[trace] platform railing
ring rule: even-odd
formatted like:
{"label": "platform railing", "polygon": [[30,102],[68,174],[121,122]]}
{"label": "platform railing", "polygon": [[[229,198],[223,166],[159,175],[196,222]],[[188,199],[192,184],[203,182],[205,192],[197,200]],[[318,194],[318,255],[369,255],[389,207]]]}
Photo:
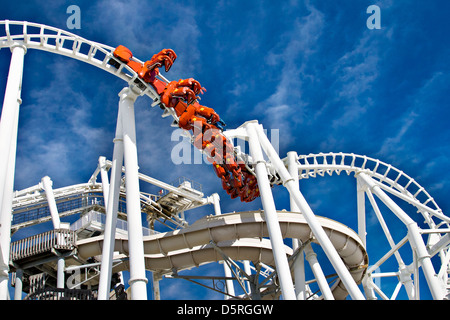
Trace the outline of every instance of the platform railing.
{"label": "platform railing", "polygon": [[71,250],[75,248],[76,240],[76,235],[74,231],[66,229],[56,229],[28,237],[11,243],[10,257],[10,261],[16,261],[35,255],[51,251],[52,249],[63,250]]}
{"label": "platform railing", "polygon": [[55,288],[42,288],[44,289],[39,289],[25,297],[24,300],[94,300],[96,299],[93,294],[91,290],[85,289],[77,289]]}

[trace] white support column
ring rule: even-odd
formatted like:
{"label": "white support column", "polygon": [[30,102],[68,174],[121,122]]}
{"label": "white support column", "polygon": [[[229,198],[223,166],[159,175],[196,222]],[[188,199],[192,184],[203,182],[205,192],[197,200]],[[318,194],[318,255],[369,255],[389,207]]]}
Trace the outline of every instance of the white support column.
{"label": "white support column", "polygon": [[[215,215],[220,215],[222,214],[220,204],[220,196],[216,193],[215,193],[211,195],[212,201],[214,207]],[[235,294],[233,282],[232,280],[226,280],[226,283],[227,293],[233,295]],[[231,277],[231,271],[229,266],[225,263],[223,265],[224,269],[225,277]],[[225,299],[231,298],[227,295],[225,295]]]}
{"label": "white support column", "polygon": [[432,264],[430,256],[426,248],[426,246],[420,233],[420,230],[416,222],[405,213],[381,188],[377,185],[373,179],[363,172],[358,173],[358,175],[367,185],[370,189],[406,226],[408,230],[408,236],[412,249],[416,252],[418,264],[421,264],[423,271],[434,300],[443,300],[445,296],[445,289],[439,282]]}
{"label": "white support column", "polygon": [[264,150],[271,162],[283,181],[283,185],[286,187],[305,218],[314,235],[322,247],[327,256],[353,299],[361,300],[365,299],[354,280],[323,229],[306,200],[296,185],[293,179],[265,134],[261,126],[254,124],[258,134],[259,141]]}
{"label": "white support column", "polygon": [[107,208],[107,206],[109,195],[109,181],[106,166],[106,159],[104,156],[100,156],[98,160],[99,163],[98,163],[100,170],[101,179],[105,208]]}
{"label": "white support column", "polygon": [[[48,176],[44,176],[41,180],[42,187],[45,191],[54,229],[61,229],[61,224],[59,215],[52,187],[52,180]],[[65,261],[63,257],[59,257],[57,261],[57,288],[64,288],[65,284],[65,277],[64,273],[65,269]],[[65,241],[65,239],[59,238],[58,241]]]}
{"label": "white support column", "polygon": [[12,54],[3,105],[0,123],[0,150],[2,151],[0,154],[0,203],[2,202],[2,198],[4,193],[5,183],[8,168],[10,147],[12,143],[17,140],[17,135],[14,135],[14,127],[18,120],[19,109],[21,102],[21,93],[24,58],[26,51],[25,46],[19,44],[11,47]]}
{"label": "white support column", "polygon": [[[233,280],[226,279],[226,292],[230,295],[235,296],[235,291],[233,283]],[[223,263],[224,267],[224,269],[225,277],[229,278],[232,277],[232,273],[230,267],[225,263]],[[227,300],[231,299],[231,297],[227,295],[224,296],[225,300]]]}
{"label": "white support column", "polygon": [[26,47],[20,44],[11,47],[12,54],[3,105],[0,123],[0,245],[2,254],[0,258],[2,259],[0,273],[0,300],[7,300],[9,295],[8,288],[9,257],[10,251],[12,208],[16,152],[19,115],[19,110],[21,102],[21,93],[24,56],[26,53]]}
{"label": "white support column", "polygon": [[285,300],[295,300],[296,297],[288,261],[284,248],[284,244],[277,216],[276,208],[267,174],[267,171],[261,148],[258,140],[258,136],[255,127],[257,124],[251,122],[247,122],[246,128],[249,140],[250,153],[255,164],[255,169],[262,205],[272,247],[273,253],[282,293]]}
{"label": "white support column", "polygon": [[307,244],[304,249],[306,258],[310,265],[313,272],[315,278],[322,293],[325,300],[334,300],[334,297],[329,286],[325,276],[321,267],[317,259],[317,255],[313,250],[311,244]]}
{"label": "white support column", "polygon": [[42,187],[44,190],[46,195],[49,208],[53,224],[54,229],[59,229],[60,227],[60,219],[56,204],[56,203],[52,187],[53,182],[52,181],[48,176],[46,176],[41,179]]}
{"label": "white support column", "polygon": [[152,274],[152,282],[153,286],[154,300],[159,300],[161,299],[160,292],[160,288],[159,281],[163,278],[159,275],[156,275],[153,271]]}
{"label": "white support column", "polygon": [[365,201],[365,189],[364,187],[359,180],[360,179],[356,179],[357,183],[357,205],[358,227],[358,234],[362,241],[364,245],[365,247],[366,245],[366,222]]}
{"label": "white support column", "polygon": [[64,258],[60,257],[59,257],[57,261],[57,288],[59,288],[63,289],[65,285],[65,277],[64,273],[65,269],[65,262]]}
{"label": "white support column", "polygon": [[[114,251],[117,219],[122,171],[124,153],[123,146],[123,138],[121,114],[119,109],[117,120],[112,162],[111,173],[111,179],[108,190],[108,202],[105,198],[106,212],[106,216],[102,254],[101,270],[99,283],[98,296],[98,300],[109,300],[109,294],[111,290],[111,284],[113,257]],[[104,180],[102,175],[102,184]]]}
{"label": "white support column", "polygon": [[222,214],[220,204],[220,196],[216,193],[215,193],[211,195],[213,205],[215,213],[215,215],[220,215]]}
{"label": "white support column", "polygon": [[[304,255],[303,251],[298,254],[293,266],[294,270],[295,288],[297,300],[306,300],[306,290],[304,260]],[[296,152],[292,151],[287,153],[288,167],[289,172],[293,178],[296,185],[299,189],[299,185],[298,162],[297,164],[298,155]],[[301,212],[292,197],[290,195],[290,211],[295,212]],[[301,241],[298,239],[292,239],[292,245],[294,251],[299,249],[301,245]]]}
{"label": "white support column", "polygon": [[[0,220],[0,234],[2,251],[0,250],[2,261],[0,264],[1,268],[0,273],[0,300],[9,300],[8,281],[10,245],[11,235],[12,212],[13,190],[15,170],[16,144],[15,139],[11,144],[11,149],[9,155],[10,157],[8,165],[8,170],[6,176],[5,186],[2,203],[0,203],[0,211],[1,215]],[[14,136],[17,136],[18,123],[17,121],[13,129],[15,131]]]}
{"label": "white support column", "polygon": [[126,204],[127,210],[128,232],[130,267],[130,278],[129,282],[131,289],[131,296],[132,300],[147,300],[147,281],[145,270],[145,263],[143,242],[142,223],[140,204],[140,196],[136,139],[134,104],[137,95],[129,88],[124,88],[120,93],[120,100],[119,107],[122,118],[124,153],[126,184],[126,195],[127,199]]}

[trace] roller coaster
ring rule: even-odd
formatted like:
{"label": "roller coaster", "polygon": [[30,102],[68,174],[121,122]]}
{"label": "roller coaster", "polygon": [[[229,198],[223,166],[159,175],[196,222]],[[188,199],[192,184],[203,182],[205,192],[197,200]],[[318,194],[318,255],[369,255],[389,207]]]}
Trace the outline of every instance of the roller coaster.
{"label": "roller coaster", "polygon": [[[415,180],[394,166],[366,156],[346,153],[327,153],[300,155],[293,151],[281,159],[257,121],[247,121],[237,128],[229,129],[214,109],[201,105],[199,96],[207,90],[194,78],[170,81],[161,74],[160,67],[167,72],[178,57],[172,49],[164,49],[143,63],[124,45],[112,47],[91,41],[66,31],[37,23],[0,20],[0,48],[9,48],[12,53],[0,124],[0,249],[0,300],[10,299],[9,290],[14,287],[14,299],[66,299],[121,299],[148,300],[146,271],[150,271],[154,299],[162,299],[158,283],[164,278],[182,278],[198,284],[200,279],[213,281],[209,288],[222,294],[227,299],[341,300],[396,299],[403,287],[409,300],[418,300],[426,289],[434,300],[449,299],[450,218],[444,214],[430,194]],[[112,160],[101,155],[91,178],[86,183],[55,189],[47,175],[38,184],[14,192],[15,164],[24,57],[30,48],[65,56],[97,67],[125,81],[127,85],[119,92],[119,104]],[[141,96],[150,97],[152,107],[159,106],[163,117],[173,117],[172,126],[183,129],[193,145],[206,155],[228,196],[241,199],[243,207],[248,202],[261,200],[263,210],[237,212],[222,214],[218,193],[207,196],[188,178],[174,185],[160,181],[138,171],[134,102]],[[341,223],[314,213],[299,187],[299,180],[342,174],[355,177],[357,198],[356,231]],[[53,229],[11,242],[13,232],[47,221],[52,221]],[[216,276],[183,276],[183,271],[216,262],[223,264]],[[277,210],[271,188],[284,188],[289,191],[291,210]],[[211,205],[214,213],[189,224],[184,216],[190,209]],[[369,264],[370,242],[385,237],[384,254]],[[165,191],[161,194],[148,194],[140,190],[139,183],[146,183]],[[381,231],[375,234],[369,232],[366,223],[367,218],[375,218]],[[378,279],[394,278],[394,289],[381,286]],[[249,155],[234,143],[240,140],[249,144]],[[70,224],[61,222],[61,217],[74,216],[80,218]],[[325,275],[324,258],[332,267],[334,273]],[[128,289],[120,276],[125,271],[129,272]],[[167,225],[169,231],[157,232],[155,224]],[[142,216],[147,218],[148,228],[142,225]],[[218,281],[226,284],[220,288],[213,284]],[[394,218],[397,223],[394,228],[390,224]],[[366,198],[371,207],[366,211]],[[306,258],[311,272],[307,273]]]}

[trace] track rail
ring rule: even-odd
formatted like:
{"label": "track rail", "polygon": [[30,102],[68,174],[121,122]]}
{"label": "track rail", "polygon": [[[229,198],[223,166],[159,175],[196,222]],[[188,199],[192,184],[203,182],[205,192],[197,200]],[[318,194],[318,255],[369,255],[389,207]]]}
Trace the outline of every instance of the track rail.
{"label": "track rail", "polygon": [[[64,30],[42,24],[23,21],[2,20],[0,23],[0,48],[12,47],[15,45],[23,45],[28,49],[35,49],[49,52],[69,57],[89,64],[97,67],[120,78],[139,90],[140,95],[146,95],[152,99],[155,103],[159,103],[159,96],[151,86],[138,78],[137,74],[132,69],[125,65],[122,65],[117,69],[108,64],[109,60],[114,57],[112,53],[115,48],[109,46],[85,39],[77,35]],[[142,63],[139,59],[135,58],[135,60]]]}
{"label": "track rail", "polygon": [[419,183],[402,171],[389,164],[376,159],[361,155],[350,153],[318,153],[320,154],[299,155],[298,160],[299,179],[304,179],[313,178],[319,176],[331,175],[335,174],[340,175],[343,171],[348,175],[363,172],[372,177],[381,188],[405,201],[413,205],[423,214],[429,214],[438,218],[450,224],[450,218],[444,215],[442,211],[434,199]]}

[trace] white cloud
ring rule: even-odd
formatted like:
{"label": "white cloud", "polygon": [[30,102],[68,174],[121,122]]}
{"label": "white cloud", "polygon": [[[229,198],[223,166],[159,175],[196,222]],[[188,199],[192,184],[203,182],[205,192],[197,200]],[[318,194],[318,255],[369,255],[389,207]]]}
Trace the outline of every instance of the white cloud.
{"label": "white cloud", "polygon": [[[111,132],[115,131],[104,126],[111,115],[102,112],[101,117],[106,121],[93,121],[98,115],[98,108],[102,108],[95,96],[77,90],[79,84],[97,81],[85,76],[79,68],[80,62],[64,58],[57,58],[45,66],[49,69],[45,78],[48,82],[35,84],[25,95],[21,110],[21,119],[19,132],[16,187],[25,187],[32,184],[44,175],[48,175],[55,181],[56,185],[63,185],[84,182],[80,180],[80,170],[95,170],[96,160],[105,150],[106,142],[111,143],[112,139]],[[84,174],[89,175],[90,171]]]}
{"label": "white cloud", "polygon": [[192,74],[197,68],[201,67],[201,55],[198,49],[198,39],[201,34],[196,19],[196,12],[193,7],[178,3],[170,7],[170,15],[165,1],[158,1],[144,2],[136,0],[126,1],[116,1],[104,0],[98,2],[92,11],[100,14],[94,21],[94,26],[100,30],[108,30],[109,45],[114,46],[121,44],[127,46],[140,59],[144,61],[148,60],[155,54],[165,48],[173,48],[179,57],[171,70],[169,76],[180,77]]}
{"label": "white cloud", "polygon": [[[264,113],[265,119],[272,128],[285,128],[289,127],[289,123],[293,121],[301,124],[304,120],[304,111],[305,105],[302,101],[302,89],[304,78],[314,78],[314,76],[305,71],[311,57],[313,56],[316,43],[320,37],[324,24],[324,18],[322,13],[310,5],[306,6],[310,12],[307,16],[297,19],[292,29],[280,36],[282,43],[287,45],[282,50],[269,52],[266,61],[269,65],[275,66],[281,63],[282,65],[280,81],[275,90],[268,98],[257,105],[256,110]],[[288,114],[295,114],[295,117],[289,117]]]}
{"label": "white cloud", "polygon": [[[392,134],[383,141],[377,154],[390,160],[403,159],[407,159],[416,163],[426,162],[432,155],[423,151],[432,151],[436,153],[436,145],[439,146],[442,142],[437,139],[446,139],[446,132],[436,128],[446,127],[445,122],[438,122],[439,118],[439,114],[443,115],[442,108],[443,97],[447,96],[447,92],[448,75],[440,71],[436,72],[432,72],[428,79],[425,80],[420,88],[414,91],[412,95],[404,99],[409,104],[396,120],[394,118],[392,124],[397,124]],[[423,139],[422,135],[418,135],[419,131],[427,136],[433,132],[439,133],[439,136],[435,134],[433,140],[423,146],[417,139]]]}
{"label": "white cloud", "polygon": [[345,106],[341,112],[341,116],[333,120],[331,128],[336,129],[350,125],[359,119],[364,115],[371,106],[371,99],[367,99],[367,94],[370,90],[379,73],[377,68],[379,61],[379,45],[370,33],[365,33],[358,41],[353,50],[346,53],[337,61],[334,67],[334,74],[338,77],[335,86],[335,100],[344,104]]}
{"label": "white cloud", "polygon": [[417,113],[411,112],[403,117],[401,120],[401,123],[396,133],[396,135],[386,138],[382,144],[380,149],[377,154],[382,158],[388,159],[389,157],[392,161],[393,156],[402,154],[402,157],[406,157],[411,158],[411,155],[407,152],[403,152],[408,149],[406,144],[408,140],[407,137],[408,130],[414,125],[414,123],[418,117]]}

